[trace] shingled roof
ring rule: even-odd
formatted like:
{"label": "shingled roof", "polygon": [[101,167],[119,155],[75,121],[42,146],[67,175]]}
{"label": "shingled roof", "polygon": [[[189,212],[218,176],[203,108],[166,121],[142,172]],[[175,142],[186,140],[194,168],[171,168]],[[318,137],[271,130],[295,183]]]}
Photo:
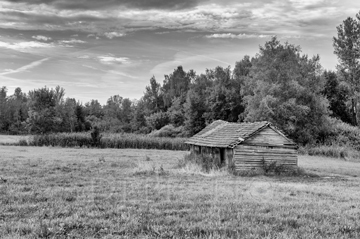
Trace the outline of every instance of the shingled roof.
{"label": "shingled roof", "polygon": [[212,123],[206,127],[201,131],[189,139],[184,143],[191,144],[200,146],[213,147],[222,147],[224,148],[231,147],[231,148],[257,133],[263,129],[269,126],[285,137],[281,132],[272,127],[270,122],[265,121],[250,123],[232,123],[221,120],[217,120]]}

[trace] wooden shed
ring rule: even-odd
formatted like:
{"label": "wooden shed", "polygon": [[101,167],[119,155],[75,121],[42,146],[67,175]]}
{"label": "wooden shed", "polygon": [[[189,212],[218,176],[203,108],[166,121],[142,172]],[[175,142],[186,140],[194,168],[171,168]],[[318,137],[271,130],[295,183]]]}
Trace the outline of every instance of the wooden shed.
{"label": "wooden shed", "polygon": [[250,123],[230,123],[218,119],[185,142],[190,145],[191,153],[195,155],[202,155],[206,154],[211,156],[216,159],[219,164],[225,166],[234,165],[237,171],[244,170],[249,170],[259,168],[263,168],[265,164],[269,164],[275,161],[277,165],[282,165],[297,166],[297,145],[269,122],[266,121]]}

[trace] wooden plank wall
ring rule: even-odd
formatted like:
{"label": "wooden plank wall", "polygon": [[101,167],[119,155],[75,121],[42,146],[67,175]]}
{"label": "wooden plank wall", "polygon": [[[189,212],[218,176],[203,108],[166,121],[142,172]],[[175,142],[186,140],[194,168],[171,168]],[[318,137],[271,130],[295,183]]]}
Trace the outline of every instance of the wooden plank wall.
{"label": "wooden plank wall", "polygon": [[234,161],[236,170],[249,170],[255,168],[263,168],[264,164],[269,164],[272,162],[276,161],[278,165],[282,165],[297,166],[297,149],[275,147],[273,148],[256,146],[248,145],[243,145],[239,144],[234,150]]}
{"label": "wooden plank wall", "polygon": [[290,141],[269,127],[267,127],[255,135],[245,141],[244,144],[253,145],[263,145],[267,144],[272,145],[281,145],[288,144],[291,142]]}
{"label": "wooden plank wall", "polygon": [[225,152],[226,158],[225,156],[226,165],[231,165],[233,161],[234,149],[228,148],[226,150],[225,148]]}
{"label": "wooden plank wall", "polygon": [[[202,146],[191,145],[190,148],[190,152],[196,157],[201,155],[205,156],[209,156],[213,158],[219,162],[220,164],[220,150],[219,148],[215,148]],[[232,153],[232,148],[231,150],[231,155]]]}

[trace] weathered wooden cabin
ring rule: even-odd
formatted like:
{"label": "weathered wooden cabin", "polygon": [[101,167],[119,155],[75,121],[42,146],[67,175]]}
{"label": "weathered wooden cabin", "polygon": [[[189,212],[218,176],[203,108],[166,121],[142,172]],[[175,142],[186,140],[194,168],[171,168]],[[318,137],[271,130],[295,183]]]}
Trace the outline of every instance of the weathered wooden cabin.
{"label": "weathered wooden cabin", "polygon": [[202,155],[206,154],[211,156],[216,159],[219,164],[224,166],[234,165],[237,171],[263,168],[265,164],[269,164],[275,161],[277,165],[282,165],[297,166],[297,145],[269,122],[266,121],[250,123],[230,123],[218,119],[185,142],[190,145],[191,154]]}

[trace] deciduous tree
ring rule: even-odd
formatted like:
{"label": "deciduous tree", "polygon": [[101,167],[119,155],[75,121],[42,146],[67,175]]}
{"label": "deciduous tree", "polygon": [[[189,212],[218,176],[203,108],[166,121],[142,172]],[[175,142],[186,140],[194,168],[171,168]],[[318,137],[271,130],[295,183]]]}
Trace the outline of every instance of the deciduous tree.
{"label": "deciduous tree", "polygon": [[319,57],[315,55],[312,59],[305,55],[301,55],[300,48],[288,43],[282,44],[274,37],[260,48],[260,52],[255,59],[250,73],[251,77],[249,82],[247,82],[251,91],[245,98],[247,103],[245,121],[258,121],[267,120],[272,122],[293,138],[300,143],[314,142],[320,139],[327,129],[328,103],[325,97],[321,94],[323,87],[320,76],[321,67],[319,63]]}
{"label": "deciduous tree", "polygon": [[340,24],[337,28],[337,37],[333,38],[334,53],[338,56],[339,64],[339,69],[344,75],[346,80],[351,87],[351,91],[352,105],[351,109],[352,111],[353,124],[356,125],[358,124],[357,109],[357,96],[360,92],[360,13],[358,13],[355,18],[349,17]]}

